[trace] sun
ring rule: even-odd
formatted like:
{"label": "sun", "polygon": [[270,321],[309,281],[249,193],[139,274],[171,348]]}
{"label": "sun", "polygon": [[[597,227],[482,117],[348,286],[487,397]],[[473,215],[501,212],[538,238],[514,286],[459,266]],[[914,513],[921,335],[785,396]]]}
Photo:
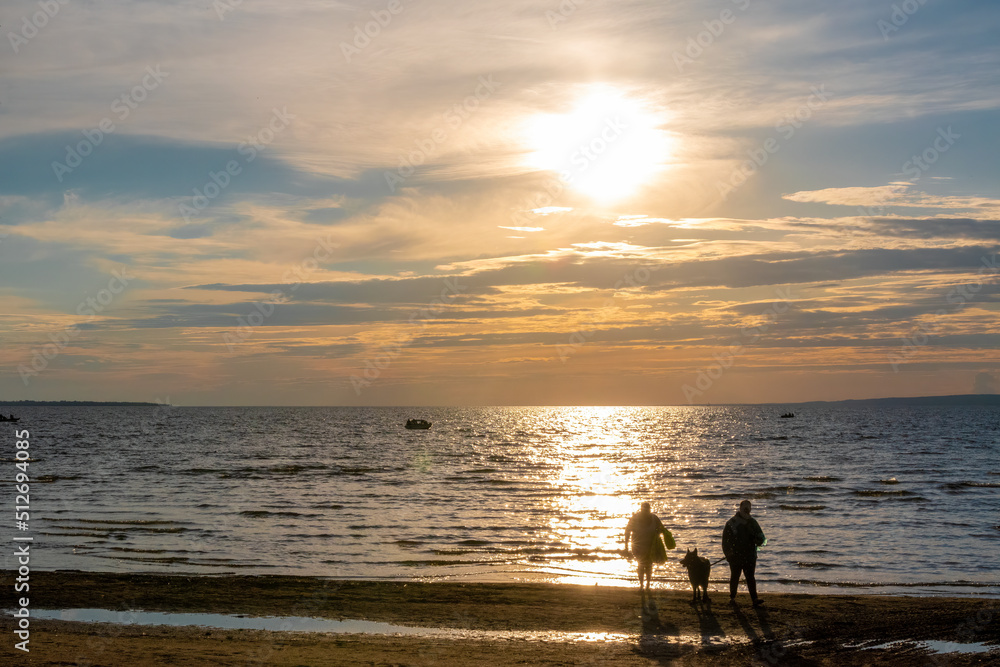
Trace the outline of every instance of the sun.
{"label": "sun", "polygon": [[567,185],[603,204],[615,203],[633,195],[662,171],[670,155],[673,139],[663,128],[664,118],[650,109],[646,103],[610,86],[594,86],[578,98],[569,113],[537,115],[528,120],[526,131],[526,142],[530,151],[527,158],[527,166],[556,172]]}

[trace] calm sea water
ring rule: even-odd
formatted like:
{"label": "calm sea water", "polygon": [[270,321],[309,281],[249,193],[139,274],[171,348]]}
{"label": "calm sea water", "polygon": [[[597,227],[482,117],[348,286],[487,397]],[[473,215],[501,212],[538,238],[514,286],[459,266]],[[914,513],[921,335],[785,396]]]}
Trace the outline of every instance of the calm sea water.
{"label": "calm sea water", "polygon": [[[740,500],[749,497],[768,539],[757,566],[762,590],[1000,595],[1000,410],[987,408],[801,408],[794,419],[780,419],[777,407],[745,407],[581,408],[24,408],[19,426],[31,431],[31,515],[29,535],[34,535],[32,568],[213,574],[260,573],[391,579],[537,580],[622,585],[634,582],[632,566],[619,555],[626,520],[647,499],[676,537],[678,549],[656,572],[659,587],[687,589],[686,574],[677,562],[686,547],[720,559],[720,531]],[[14,425],[0,427],[0,479],[14,479]],[[401,426],[408,416],[432,420],[430,431],[407,431]],[[14,487],[3,484],[0,501],[13,512]],[[723,562],[712,571],[719,587],[728,570]],[[17,567],[8,552],[0,560],[7,570]],[[2,531],[17,533],[10,519]]]}

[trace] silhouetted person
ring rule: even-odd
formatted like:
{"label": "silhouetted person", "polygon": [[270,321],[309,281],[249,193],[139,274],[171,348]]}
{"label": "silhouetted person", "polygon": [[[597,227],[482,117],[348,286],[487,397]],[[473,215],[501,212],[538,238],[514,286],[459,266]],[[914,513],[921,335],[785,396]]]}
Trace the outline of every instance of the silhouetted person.
{"label": "silhouetted person", "polygon": [[751,515],[751,501],[743,500],[740,504],[738,512],[726,524],[723,532],[722,545],[725,557],[731,567],[730,590],[730,602],[735,604],[740,575],[744,575],[748,591],[751,597],[753,606],[760,606],[764,602],[757,597],[755,574],[758,547],[766,545],[766,539],[758,523]]}
{"label": "silhouetted person", "polygon": [[[663,543],[658,536],[663,533],[666,543],[666,548],[674,548],[675,544],[671,533],[663,525],[660,519],[651,512],[650,503],[643,501],[639,512],[634,513],[626,526],[625,535],[625,546],[626,554],[629,559],[635,557],[638,562],[637,568],[640,590],[643,590],[645,579],[645,590],[649,590],[651,582],[652,564],[655,562],[662,563],[667,561]],[[629,552],[630,537],[632,545]]]}

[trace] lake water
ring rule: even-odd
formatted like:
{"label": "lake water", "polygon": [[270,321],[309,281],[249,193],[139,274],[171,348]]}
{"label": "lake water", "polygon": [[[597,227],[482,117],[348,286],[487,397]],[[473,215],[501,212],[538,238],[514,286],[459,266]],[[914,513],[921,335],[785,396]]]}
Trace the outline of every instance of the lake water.
{"label": "lake water", "polygon": [[[33,536],[31,568],[212,574],[256,573],[387,579],[531,580],[634,585],[633,566],[618,554],[628,516],[646,499],[674,534],[679,549],[656,572],[658,587],[688,589],[686,574],[677,561],[687,547],[714,559],[721,558],[720,531],[740,500],[749,497],[769,543],[759,554],[758,577],[762,591],[859,592],[1000,596],[1000,410],[994,408],[924,408],[807,407],[786,420],[771,406],[556,408],[288,408],[40,407],[20,409],[17,428],[30,430],[31,520],[26,536]],[[0,432],[0,479],[14,479],[14,425],[4,424]],[[408,416],[433,421],[429,431],[404,430]],[[13,485],[0,486],[3,506],[14,509]],[[729,574],[725,562],[712,569],[717,589]],[[5,569],[17,568],[9,549],[0,559]]]}

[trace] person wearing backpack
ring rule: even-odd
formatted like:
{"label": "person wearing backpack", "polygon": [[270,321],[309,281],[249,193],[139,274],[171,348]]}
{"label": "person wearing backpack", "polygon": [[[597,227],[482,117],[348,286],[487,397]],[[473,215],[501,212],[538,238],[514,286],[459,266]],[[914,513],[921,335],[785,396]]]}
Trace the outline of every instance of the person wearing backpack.
{"label": "person wearing backpack", "polygon": [[722,538],[722,549],[731,569],[730,588],[730,603],[734,605],[741,573],[743,574],[754,608],[763,605],[763,601],[757,596],[755,573],[758,548],[766,544],[766,538],[758,523],[751,515],[751,501],[743,500],[740,504],[738,512],[725,525]]}

